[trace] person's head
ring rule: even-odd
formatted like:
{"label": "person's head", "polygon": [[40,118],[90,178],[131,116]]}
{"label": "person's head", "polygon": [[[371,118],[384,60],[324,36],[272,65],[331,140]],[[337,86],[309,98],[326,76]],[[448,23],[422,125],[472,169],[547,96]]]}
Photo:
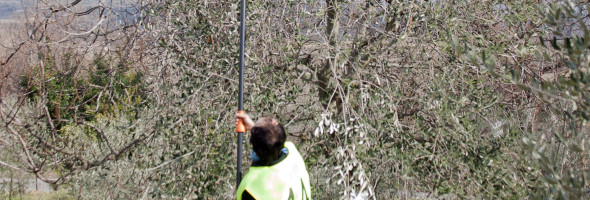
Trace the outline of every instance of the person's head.
{"label": "person's head", "polygon": [[269,117],[264,117],[259,119],[258,119],[251,130],[250,142],[252,145],[255,152],[260,158],[263,163],[269,163],[277,159],[280,155],[281,150],[284,146],[286,138],[286,134],[283,125],[279,123],[276,119]]}

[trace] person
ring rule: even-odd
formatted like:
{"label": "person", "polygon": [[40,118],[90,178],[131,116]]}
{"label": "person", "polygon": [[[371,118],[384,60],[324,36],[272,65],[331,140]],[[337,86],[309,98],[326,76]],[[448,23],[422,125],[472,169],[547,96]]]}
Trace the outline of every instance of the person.
{"label": "person", "polygon": [[263,117],[254,122],[249,115],[237,113],[235,118],[243,120],[246,130],[250,132],[251,136],[249,140],[253,149],[250,155],[253,161],[248,173],[242,179],[235,196],[239,200],[257,199],[261,200],[274,199],[311,199],[311,190],[309,180],[309,175],[302,157],[293,143],[286,140],[286,134],[283,125],[273,118],[269,117]]}

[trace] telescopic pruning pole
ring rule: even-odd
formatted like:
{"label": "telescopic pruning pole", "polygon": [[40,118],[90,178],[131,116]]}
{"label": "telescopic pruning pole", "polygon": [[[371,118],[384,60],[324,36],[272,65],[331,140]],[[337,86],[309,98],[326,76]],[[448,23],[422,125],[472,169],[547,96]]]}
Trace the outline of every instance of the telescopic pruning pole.
{"label": "telescopic pruning pole", "polygon": [[[245,37],[245,24],[246,0],[241,0],[241,6],[240,16],[241,20],[240,27],[240,39],[239,62],[239,94],[238,113],[244,113],[243,106],[243,99],[244,79],[243,75],[244,71],[244,59]],[[242,176],[242,168],[241,164],[242,158],[242,149],[243,133],[245,132],[245,128],[243,120],[239,119],[236,129],[236,132],[238,132],[238,138],[237,161],[237,180],[236,189],[238,189]]]}

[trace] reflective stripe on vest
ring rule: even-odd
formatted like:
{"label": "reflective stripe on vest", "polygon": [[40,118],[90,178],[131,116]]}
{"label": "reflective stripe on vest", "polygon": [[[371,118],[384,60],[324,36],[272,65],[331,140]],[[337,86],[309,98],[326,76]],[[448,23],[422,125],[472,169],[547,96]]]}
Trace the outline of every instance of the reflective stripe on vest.
{"label": "reflective stripe on vest", "polygon": [[286,158],[282,161],[272,166],[251,166],[248,173],[245,175],[240,184],[236,194],[237,199],[241,200],[243,192],[246,190],[255,198],[261,200],[272,199],[288,200],[292,199],[296,200],[307,199],[311,199],[311,192],[309,181],[309,176],[302,158],[293,143],[289,142],[285,142],[285,146],[289,152]]}

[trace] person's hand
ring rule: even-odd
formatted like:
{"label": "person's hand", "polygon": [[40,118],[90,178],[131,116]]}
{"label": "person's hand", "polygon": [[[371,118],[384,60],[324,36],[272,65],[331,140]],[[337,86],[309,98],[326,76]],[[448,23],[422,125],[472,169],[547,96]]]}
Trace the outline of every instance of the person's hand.
{"label": "person's hand", "polygon": [[254,122],[248,114],[244,114],[236,113],[236,123],[238,123],[238,120],[241,119],[243,120],[246,131],[250,131],[254,125]]}

